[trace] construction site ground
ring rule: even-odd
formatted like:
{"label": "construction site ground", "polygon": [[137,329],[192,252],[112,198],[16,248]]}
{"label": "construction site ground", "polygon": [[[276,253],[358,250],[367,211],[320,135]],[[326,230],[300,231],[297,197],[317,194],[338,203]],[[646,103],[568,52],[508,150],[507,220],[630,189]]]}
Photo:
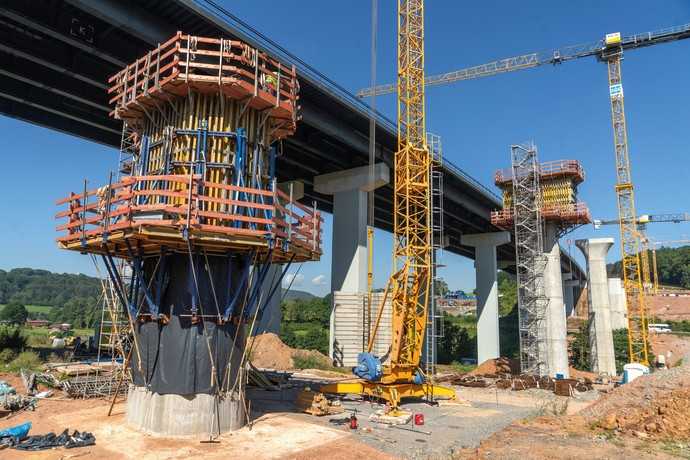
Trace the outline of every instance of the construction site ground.
{"label": "construction site ground", "polygon": [[[458,392],[469,404],[440,403],[437,407],[421,402],[406,404],[404,409],[425,415],[425,425],[416,427],[410,423],[398,428],[369,421],[368,416],[382,408],[380,404],[353,399],[344,399],[345,412],[336,416],[318,417],[297,412],[293,403],[298,392],[305,384],[313,388],[324,379],[325,372],[306,372],[298,375],[295,387],[279,391],[249,390],[248,394],[252,402],[252,426],[218,438],[219,443],[200,443],[204,439],[184,438],[163,438],[142,434],[127,426],[124,417],[125,404],[117,403],[111,417],[107,416],[109,402],[100,399],[76,400],[58,396],[40,401],[36,411],[21,412],[9,419],[0,419],[0,429],[31,420],[33,434],[58,433],[67,428],[92,432],[96,437],[96,446],[76,449],[60,449],[31,453],[8,449],[2,452],[1,459],[14,459],[121,458],[153,459],[170,458],[222,458],[319,459],[327,456],[332,459],[366,458],[370,459],[448,457],[464,448],[478,446],[481,440],[506,427],[513,421],[533,416],[563,405],[567,399],[542,390],[516,391],[457,387]],[[360,429],[351,430],[345,420],[355,409]],[[8,381],[18,388],[22,385],[16,376],[0,373],[0,378]],[[568,405],[572,409],[585,406],[588,401],[575,401],[571,399]]]}
{"label": "construction site ground", "polygon": [[[369,416],[384,406],[352,396],[343,399],[344,412],[336,415],[319,417],[298,412],[294,403],[298,394],[305,386],[316,390],[321,383],[344,378],[343,374],[320,370],[293,371],[289,384],[277,391],[251,388],[247,392],[251,403],[251,426],[221,436],[213,444],[198,438],[164,438],[143,434],[125,424],[125,403],[117,403],[112,417],[107,416],[109,401],[96,399],[74,400],[59,394],[39,402],[36,411],[20,412],[9,418],[0,419],[0,429],[31,421],[33,425],[31,434],[59,433],[65,429],[93,432],[96,438],[96,446],[73,449],[59,449],[30,453],[8,449],[0,452],[1,459],[66,459],[70,458],[157,459],[191,458],[256,459],[345,459],[356,458],[379,459],[400,458],[553,459],[648,458],[690,458],[690,358],[688,354],[676,368],[655,373],[614,389],[610,386],[565,397],[540,389],[517,391],[489,388],[454,387],[461,399],[460,403],[441,402],[436,407],[421,401],[406,403],[403,409],[424,415],[424,425],[409,423],[398,428],[368,420]],[[23,385],[16,375],[0,373],[0,380],[6,380],[21,392]],[[359,428],[351,431],[347,419],[356,410]],[[485,363],[479,369],[493,369],[494,365]]]}

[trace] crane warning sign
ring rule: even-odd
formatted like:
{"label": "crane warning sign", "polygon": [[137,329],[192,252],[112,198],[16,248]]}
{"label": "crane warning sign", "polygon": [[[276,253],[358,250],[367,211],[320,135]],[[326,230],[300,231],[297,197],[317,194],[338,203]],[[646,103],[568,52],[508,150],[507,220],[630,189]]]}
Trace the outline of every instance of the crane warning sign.
{"label": "crane warning sign", "polygon": [[618,98],[622,98],[623,96],[623,88],[621,84],[612,84],[614,85],[610,85],[610,98],[613,99]]}

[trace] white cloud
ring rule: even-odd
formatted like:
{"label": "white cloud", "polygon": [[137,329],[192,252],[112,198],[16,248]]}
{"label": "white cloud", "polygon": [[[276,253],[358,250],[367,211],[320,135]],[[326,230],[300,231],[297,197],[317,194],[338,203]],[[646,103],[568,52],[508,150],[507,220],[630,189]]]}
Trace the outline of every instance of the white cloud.
{"label": "white cloud", "polygon": [[293,288],[294,287],[301,286],[304,280],[304,275],[300,274],[286,274],[283,279],[282,283],[283,287],[288,288],[291,284]]}
{"label": "white cloud", "polygon": [[322,274],[319,274],[311,280],[312,284],[317,285],[315,286],[320,286],[325,284],[326,277]]}

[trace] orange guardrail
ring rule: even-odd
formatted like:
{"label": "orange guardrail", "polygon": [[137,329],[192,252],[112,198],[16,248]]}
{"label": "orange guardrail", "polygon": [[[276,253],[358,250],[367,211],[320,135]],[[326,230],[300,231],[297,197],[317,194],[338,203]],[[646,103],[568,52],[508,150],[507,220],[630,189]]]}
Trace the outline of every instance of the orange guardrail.
{"label": "orange guardrail", "polygon": [[144,119],[147,109],[159,107],[175,96],[185,96],[190,89],[205,93],[222,93],[231,98],[244,101],[252,108],[263,111],[272,117],[282,121],[280,129],[276,130],[275,137],[280,138],[293,133],[296,128],[299,87],[295,67],[286,65],[264,53],[240,41],[234,40],[194,36],[178,32],[173,37],[109,78],[109,102],[115,107],[111,114],[117,118],[129,120]]}
{"label": "orange guardrail", "polygon": [[[289,196],[279,190],[273,191],[215,183],[203,180],[200,175],[151,175],[147,176],[131,176],[111,185],[70,195],[57,201],[57,205],[66,205],[67,209],[57,212],[55,218],[68,220],[55,229],[64,233],[57,238],[58,244],[65,248],[78,250],[86,245],[95,247],[112,241],[116,247],[118,238],[135,238],[145,230],[167,231],[165,238],[168,244],[175,244],[175,240],[183,240],[185,233],[193,238],[196,245],[208,245],[211,251],[230,245],[236,249],[269,246],[269,240],[287,257],[294,253],[298,260],[318,259],[321,253],[322,216],[318,210],[290,200]],[[145,237],[154,251],[157,241],[155,235]]]}

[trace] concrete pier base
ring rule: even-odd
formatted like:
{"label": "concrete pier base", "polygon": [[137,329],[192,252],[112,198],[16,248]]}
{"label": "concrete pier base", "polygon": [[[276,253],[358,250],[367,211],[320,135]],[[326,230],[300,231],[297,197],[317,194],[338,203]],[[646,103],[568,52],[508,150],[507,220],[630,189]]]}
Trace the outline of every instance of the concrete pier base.
{"label": "concrete pier base", "polygon": [[616,376],[616,366],[611,325],[608,282],[606,267],[606,254],[614,243],[613,238],[596,238],[598,239],[577,240],[576,245],[581,249],[587,260],[589,313],[590,325],[590,342],[592,371],[612,376]]}
{"label": "concrete pier base", "polygon": [[128,392],[126,422],[141,431],[149,434],[163,436],[207,436],[239,429],[245,425],[246,419],[244,407],[238,397],[232,398],[229,395],[216,401],[216,396],[207,394],[185,395],[167,394],[163,395],[152,392],[143,387],[131,385]]}
{"label": "concrete pier base", "polygon": [[499,333],[499,318],[498,299],[496,247],[510,242],[510,232],[496,232],[478,234],[462,235],[461,243],[475,248],[476,289],[477,299],[477,363],[480,364],[489,359],[499,358],[500,354]]}

